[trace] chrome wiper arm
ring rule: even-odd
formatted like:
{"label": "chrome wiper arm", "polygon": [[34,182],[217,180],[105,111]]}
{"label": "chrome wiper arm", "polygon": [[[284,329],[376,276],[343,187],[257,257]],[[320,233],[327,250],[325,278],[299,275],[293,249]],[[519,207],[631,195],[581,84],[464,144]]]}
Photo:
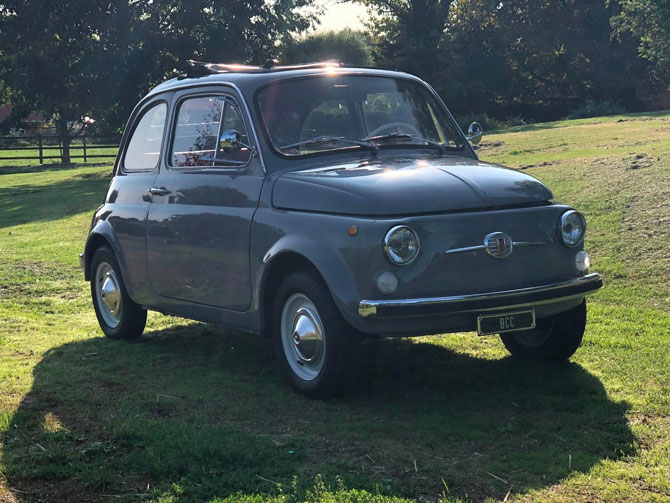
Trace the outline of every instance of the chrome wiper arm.
{"label": "chrome wiper arm", "polygon": [[438,149],[442,152],[448,145],[430,140],[408,133],[395,132],[397,133],[393,133],[364,138],[360,141],[365,141],[369,142],[374,141],[395,138],[408,138],[423,142],[427,145]]}
{"label": "chrome wiper arm", "polygon": [[322,135],[313,138],[290,144],[279,147],[281,151],[288,148],[295,148],[308,145],[313,145],[322,143],[326,143],[338,141],[338,142],[347,143],[367,148],[375,152],[378,150],[377,146],[364,140],[355,140],[347,139],[340,136]]}

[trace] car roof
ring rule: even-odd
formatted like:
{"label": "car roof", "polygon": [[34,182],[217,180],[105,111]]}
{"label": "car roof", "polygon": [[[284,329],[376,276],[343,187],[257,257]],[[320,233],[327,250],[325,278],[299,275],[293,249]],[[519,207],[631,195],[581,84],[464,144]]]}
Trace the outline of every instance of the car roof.
{"label": "car roof", "polygon": [[245,95],[250,96],[259,88],[269,83],[300,77],[347,75],[361,75],[402,78],[420,81],[418,77],[403,72],[373,68],[355,67],[348,67],[340,65],[331,65],[327,63],[317,64],[300,65],[288,67],[278,67],[268,68],[237,65],[223,65],[201,64],[225,69],[221,71],[208,71],[183,75],[169,80],[153,88],[146,97],[167,91],[172,91],[196,86],[226,84],[238,87]]}

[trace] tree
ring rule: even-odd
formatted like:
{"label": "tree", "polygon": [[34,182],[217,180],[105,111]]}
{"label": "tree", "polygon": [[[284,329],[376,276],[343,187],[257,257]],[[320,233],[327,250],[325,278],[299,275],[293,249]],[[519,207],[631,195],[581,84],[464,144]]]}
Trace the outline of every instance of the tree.
{"label": "tree", "polygon": [[621,13],[613,18],[613,22],[617,35],[623,36],[630,32],[639,42],[639,51],[641,56],[654,64],[655,69],[666,84],[670,81],[670,0],[620,0]]}
{"label": "tree", "polygon": [[372,55],[371,48],[363,33],[346,29],[339,31],[331,31],[311,34],[301,38],[291,38],[282,46],[280,59],[282,63],[290,64],[330,60],[338,60],[345,64],[356,66],[370,66],[372,62]]}
{"label": "tree", "polygon": [[74,135],[84,128],[83,117],[103,107],[105,99],[113,92],[114,76],[110,71],[113,66],[113,47],[106,38],[105,28],[108,22],[117,22],[111,11],[112,4],[74,0],[69,3],[44,0],[12,1],[8,0],[2,6],[0,21],[0,44],[3,48],[2,61],[4,70],[0,77],[12,88],[19,91],[12,97],[19,101],[15,104],[19,110],[42,112],[49,118],[54,120],[62,145],[62,162],[70,163],[69,145]]}
{"label": "tree", "polygon": [[443,64],[444,60],[441,48],[445,29],[452,0],[360,0],[368,9],[370,19],[366,26],[370,32],[375,48],[377,62],[383,66],[409,72],[432,81],[437,69]]}
{"label": "tree", "polygon": [[41,112],[54,121],[62,144],[62,163],[70,163],[69,145],[74,136],[83,130],[85,116],[94,116],[108,129],[118,129],[140,96],[153,86],[175,72],[188,58],[243,62],[253,59],[263,60],[276,54],[278,41],[293,32],[306,29],[313,21],[315,11],[308,9],[313,0],[278,0],[272,3],[261,0],[157,0],[150,2],[123,0],[71,0],[67,2],[47,0],[4,0],[0,6],[0,78],[21,97],[20,108]]}
{"label": "tree", "polygon": [[520,113],[543,119],[557,118],[589,101],[612,101],[633,109],[640,107],[640,92],[643,86],[647,66],[637,55],[634,44],[629,40],[613,40],[610,18],[617,13],[616,6],[607,6],[603,0],[565,0],[560,2],[531,0],[520,0],[513,2],[501,2],[493,0],[460,0],[452,9],[448,30],[450,53],[456,56],[454,65],[464,72],[465,82],[471,83],[471,88],[463,93],[465,103],[471,108],[482,102],[495,114]]}
{"label": "tree", "polygon": [[647,65],[637,54],[636,48],[629,38],[612,39],[611,17],[618,13],[617,5],[607,5],[605,0],[456,0],[360,0],[368,6],[372,16],[371,29],[379,63],[417,74],[432,83],[457,113],[484,112],[500,117],[519,114],[539,120],[556,119],[589,101],[612,101],[633,109],[642,107],[641,94],[645,89]]}
{"label": "tree", "polygon": [[148,89],[175,74],[186,70],[186,59],[232,63],[251,63],[260,64],[278,55],[280,43],[314,25],[319,9],[312,6],[314,0],[279,0],[271,2],[259,0],[155,0],[151,2],[128,2],[128,28],[121,31],[121,40],[122,63],[114,70],[119,76],[120,82],[115,95],[101,117],[102,121],[107,128],[120,127],[137,101]]}

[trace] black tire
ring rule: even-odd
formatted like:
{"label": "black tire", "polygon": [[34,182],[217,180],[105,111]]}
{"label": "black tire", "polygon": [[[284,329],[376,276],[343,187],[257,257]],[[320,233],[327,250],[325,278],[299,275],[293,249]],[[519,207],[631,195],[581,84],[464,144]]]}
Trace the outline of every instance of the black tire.
{"label": "black tire", "polygon": [[[341,395],[350,388],[357,368],[358,338],[353,328],[343,319],[334,302],[327,287],[316,271],[308,270],[301,270],[289,274],[281,283],[276,292],[273,304],[272,319],[272,337],[276,355],[280,366],[294,389],[309,398],[331,398]],[[295,331],[297,318],[290,315],[289,301],[300,296],[306,297],[315,307],[323,327],[323,356],[320,370],[309,370],[318,374],[314,378],[307,379],[297,373],[294,369],[297,363],[306,368],[300,361],[299,352],[293,353],[293,346],[286,348],[282,334],[282,311],[287,307],[287,324],[292,318],[293,334]],[[289,363],[289,357],[294,357],[294,363]],[[296,342],[295,347],[300,347]]]}
{"label": "black tire", "polygon": [[[146,325],[147,312],[129,297],[122,277],[118,263],[112,250],[106,246],[101,246],[95,252],[90,262],[91,294],[96,316],[102,330],[106,336],[115,339],[121,339],[132,340],[140,337]],[[110,321],[109,314],[102,313],[99,302],[105,302],[97,296],[100,295],[97,286],[98,282],[96,277],[98,269],[103,264],[108,264],[113,272],[114,280],[120,294],[120,306],[117,314],[119,322],[114,326]]]}
{"label": "black tire", "polygon": [[586,303],[582,301],[580,305],[566,312],[549,317],[537,320],[537,327],[532,330],[502,333],[500,336],[506,348],[512,355],[526,359],[544,361],[562,361],[567,360],[573,355],[580,345],[584,334],[586,323]]}

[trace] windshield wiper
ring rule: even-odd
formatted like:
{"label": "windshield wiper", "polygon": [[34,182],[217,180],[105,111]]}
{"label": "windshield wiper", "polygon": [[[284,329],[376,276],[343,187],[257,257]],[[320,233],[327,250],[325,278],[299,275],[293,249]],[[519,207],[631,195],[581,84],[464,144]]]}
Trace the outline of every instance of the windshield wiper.
{"label": "windshield wiper", "polygon": [[407,138],[412,139],[423,142],[427,146],[429,146],[438,149],[443,154],[448,145],[430,140],[408,133],[395,132],[397,133],[393,133],[363,138],[361,141],[369,142],[395,138]]}
{"label": "windshield wiper", "polygon": [[291,144],[285,145],[280,147],[280,150],[291,148],[295,148],[303,146],[320,144],[322,143],[339,142],[346,143],[363,147],[368,149],[375,153],[378,151],[378,147],[372,143],[364,140],[355,140],[347,139],[340,136],[323,135]]}

